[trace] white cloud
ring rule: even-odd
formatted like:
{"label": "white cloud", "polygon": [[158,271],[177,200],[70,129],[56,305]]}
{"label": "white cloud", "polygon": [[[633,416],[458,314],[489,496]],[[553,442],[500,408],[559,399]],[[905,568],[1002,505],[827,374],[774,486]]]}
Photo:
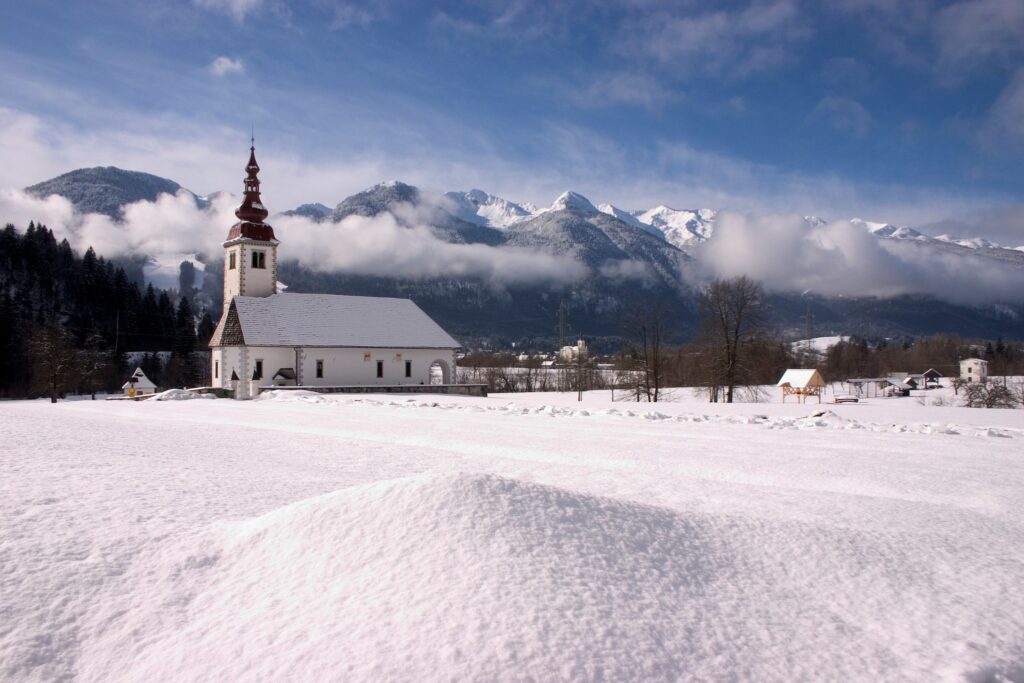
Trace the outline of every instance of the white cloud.
{"label": "white cloud", "polygon": [[[768,288],[779,291],[811,291],[824,296],[890,296],[919,293],[968,304],[1019,300],[1024,287],[1024,271],[1018,265],[1000,263],[967,254],[924,248],[912,241],[880,240],[849,220],[813,225],[798,215],[747,215],[722,211],[717,219],[714,236],[705,246],[696,275],[729,277],[745,274],[763,281]],[[450,243],[436,236],[426,223],[431,209],[406,206],[374,217],[351,216],[338,223],[317,223],[298,216],[273,216],[271,221],[282,244],[281,257],[320,271],[405,278],[475,278],[497,289],[524,284],[568,285],[587,277],[588,269],[568,255],[554,255],[540,250]],[[186,192],[126,205],[121,221],[97,214],[78,215],[67,200],[56,196],[37,198],[16,190],[1,190],[0,217],[22,229],[32,220],[46,225],[80,251],[90,246],[106,256],[197,252],[216,259],[239,198],[226,194],[216,196],[208,209],[200,209]],[[646,265],[632,261],[609,261],[598,270],[604,277],[649,281],[653,276]],[[1016,211],[1017,231],[1020,235],[1020,211]],[[1007,221],[1002,214],[992,220]]]}
{"label": "white cloud", "polygon": [[332,9],[332,18],[329,25],[332,30],[338,30],[353,26],[365,28],[375,21],[387,16],[388,12],[387,3],[382,0],[378,2],[363,6],[352,2],[343,2],[334,5]]}
{"label": "white cloud", "polygon": [[416,212],[407,208],[402,212],[402,222],[388,212],[374,217],[350,216],[338,223],[315,223],[301,217],[275,217],[275,231],[288,249],[281,252],[284,258],[295,257],[305,265],[319,270],[367,275],[414,278],[439,277],[480,279],[495,287],[542,282],[567,285],[587,275],[587,268],[569,256],[556,256],[538,250],[473,244],[452,244],[437,237],[428,226],[418,222],[409,227],[403,224]]}
{"label": "white cloud", "polygon": [[617,72],[603,75],[591,81],[588,85],[570,89],[570,99],[577,104],[588,107],[602,107],[622,104],[639,106],[650,109],[657,109],[678,98],[679,94],[652,77],[642,74],[627,72]]}
{"label": "white cloud", "polygon": [[[0,188],[24,187],[77,168],[113,165],[124,169],[143,171],[171,179],[200,194],[241,189],[242,170],[248,158],[249,131],[210,126],[197,121],[179,122],[164,118],[137,118],[116,111],[109,112],[110,126],[99,125],[84,133],[77,127],[48,120],[16,110],[0,107],[0,146],[8,163],[0,165]],[[330,163],[311,162],[289,153],[283,154],[257,148],[257,154],[263,167],[264,197],[271,209],[280,210],[317,200],[331,204],[388,176],[401,176],[401,169],[386,166],[376,159],[352,158]]]}
{"label": "white cloud", "polygon": [[[279,255],[284,259],[296,259],[304,265],[320,271],[405,278],[477,278],[496,288],[532,283],[569,284],[587,276],[587,268],[569,256],[558,256],[532,249],[450,243],[436,236],[413,207],[401,207],[401,222],[389,212],[373,217],[351,216],[338,223],[317,223],[298,216],[274,216],[271,221],[283,246]],[[108,257],[140,254],[197,253],[216,258],[229,228],[236,220],[233,213],[239,199],[226,193],[216,196],[208,209],[197,208],[190,194],[162,195],[155,201],[140,201],[124,206],[121,221],[99,214],[78,214],[67,200],[57,196],[38,198],[17,190],[1,190],[0,195],[0,216],[23,230],[30,220],[47,225],[59,239],[66,238],[79,251],[91,246],[100,254]]]}
{"label": "white cloud", "polygon": [[618,260],[609,260],[602,264],[599,269],[600,275],[613,280],[636,280],[645,285],[651,285],[657,281],[657,277],[648,264],[643,262],[629,259],[622,259]]}
{"label": "white cloud", "polygon": [[837,130],[849,132],[859,136],[865,135],[873,122],[871,116],[861,103],[852,98],[843,96],[826,96],[819,101],[810,115],[811,119],[823,120]]}
{"label": "white cloud", "polygon": [[234,73],[242,73],[244,70],[244,64],[240,58],[233,59],[226,56],[218,56],[209,65],[209,71],[214,75],[219,77]]}
{"label": "white cloud", "polygon": [[430,25],[436,30],[474,36],[485,37],[490,40],[507,39],[517,42],[549,39],[553,36],[564,36],[571,25],[582,20],[583,15],[593,10],[593,4],[585,2],[547,2],[543,0],[484,0],[475,3],[474,16],[438,9],[434,11]]}
{"label": "white cloud", "polygon": [[193,0],[194,4],[198,7],[227,14],[237,21],[242,22],[247,15],[256,11],[264,4],[264,0]]}
{"label": "white cloud", "polygon": [[1016,143],[1024,143],[1024,68],[1020,68],[999,95],[991,108],[988,116],[989,132],[995,133],[997,138],[1002,139],[1007,136]]}
{"label": "white cloud", "polygon": [[716,10],[678,16],[655,11],[644,14],[633,30],[639,33],[639,40],[629,42],[628,50],[645,52],[669,66],[681,76],[693,71],[731,77],[745,77],[756,73],[773,70],[793,60],[793,47],[805,41],[811,33],[794,0],[764,0],[753,2],[739,10]]}
{"label": "white cloud", "polygon": [[755,216],[724,212],[718,216],[713,237],[708,243],[701,264],[707,275],[726,277],[746,275],[763,281],[768,288],[778,291],[810,291],[823,296],[869,296],[888,297],[906,294],[928,294],[957,303],[977,304],[995,301],[1019,301],[1024,287],[1024,268],[961,253],[953,254],[933,249],[925,249],[911,241],[878,239],[859,225],[844,220],[815,226],[798,215]]}
{"label": "white cloud", "polygon": [[1024,52],[1024,3],[1019,0],[970,0],[955,3],[943,9],[937,16],[935,22],[935,32],[942,68],[966,71],[994,63],[1009,64]]}
{"label": "white cloud", "polygon": [[947,3],[937,3],[930,0],[833,0],[827,5],[842,15],[857,17],[866,24],[863,34],[870,43],[897,63],[928,74],[939,84],[957,86],[972,74],[979,73],[993,74],[993,67],[1004,69],[1016,64],[1024,52],[1024,4],[1018,0],[959,0]]}
{"label": "white cloud", "polygon": [[[310,202],[333,204],[386,178],[396,178],[424,188],[443,191],[479,187],[509,200],[546,205],[564,189],[574,189],[596,202],[606,201],[625,208],[647,208],[660,204],[762,212],[789,211],[839,218],[860,215],[870,219],[907,225],[930,223],[1009,203],[1005,198],[971,197],[953,192],[888,183],[855,182],[830,174],[803,174],[677,143],[659,143],[650,153],[629,149],[576,124],[549,124],[517,144],[534,147],[540,162],[518,162],[510,158],[502,140],[492,140],[471,129],[462,135],[480,137],[464,149],[446,145],[441,149],[428,143],[402,144],[398,151],[374,146],[358,154],[334,152],[313,159],[296,150],[281,149],[281,140],[257,148],[266,205],[277,212]],[[209,125],[202,121],[141,117],[115,109],[107,111],[107,122],[83,131],[79,127],[0,107],[0,145],[7,163],[0,165],[0,189],[25,187],[76,168],[111,165],[167,177],[200,194],[241,190],[242,168],[248,156],[248,131]]]}

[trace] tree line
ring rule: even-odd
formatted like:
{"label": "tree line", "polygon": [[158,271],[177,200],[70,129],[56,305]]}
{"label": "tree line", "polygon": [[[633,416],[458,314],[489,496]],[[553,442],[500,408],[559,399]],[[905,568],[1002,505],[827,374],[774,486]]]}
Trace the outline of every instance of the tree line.
{"label": "tree line", "polygon": [[[678,335],[678,324],[671,311],[654,300],[630,311],[622,319],[619,356],[604,360],[614,366],[614,372],[588,372],[595,360],[584,361],[581,374],[566,370],[546,377],[535,370],[536,359],[519,361],[510,354],[477,354],[467,359],[475,377],[488,383],[493,391],[563,389],[560,377],[579,378],[585,389],[613,388],[622,390],[622,396],[657,403],[671,387],[692,387],[702,392],[711,403],[758,399],[762,386],[775,384],[787,368],[816,368],[830,381],[887,376],[896,372],[920,373],[932,367],[948,378],[959,376],[959,360],[975,356],[989,361],[990,376],[1024,375],[1024,345],[1002,341],[973,342],[949,335],[914,338],[869,340],[850,336],[822,353],[785,340],[768,323],[769,303],[762,284],[744,275],[737,278],[712,280],[698,290],[699,326],[695,339],[683,344],[670,344]],[[516,373],[499,369],[504,366],[517,368]]]}
{"label": "tree line", "polygon": [[97,255],[91,247],[80,256],[65,239],[59,241],[48,227],[31,223],[22,233],[9,223],[0,234],[0,396],[9,398],[47,395],[53,398],[65,392],[117,391],[131,372],[128,352],[143,352],[143,369],[159,387],[203,383],[206,371],[205,349],[215,325],[207,311],[194,311],[190,275],[184,272],[179,292],[141,286],[141,270],[129,277],[124,266]]}

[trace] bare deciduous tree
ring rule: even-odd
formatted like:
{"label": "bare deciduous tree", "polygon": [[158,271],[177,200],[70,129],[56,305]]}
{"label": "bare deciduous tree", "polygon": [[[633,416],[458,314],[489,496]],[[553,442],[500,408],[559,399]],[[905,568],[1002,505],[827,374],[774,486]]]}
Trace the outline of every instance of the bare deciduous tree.
{"label": "bare deciduous tree", "polygon": [[38,391],[46,393],[53,404],[68,389],[72,386],[77,376],[77,365],[78,357],[67,334],[62,328],[55,326],[48,326],[36,329],[30,344],[33,374],[33,383]]}
{"label": "bare deciduous tree", "polygon": [[762,322],[766,303],[764,292],[760,283],[746,276],[730,279],[717,279],[710,282],[703,288],[700,299],[701,319],[701,333],[706,351],[704,361],[707,365],[707,384],[711,400],[716,403],[720,398],[729,403],[733,403],[736,387],[740,382],[743,369],[743,344],[751,338]]}
{"label": "bare deciduous tree", "polygon": [[964,407],[981,408],[1015,408],[1018,404],[1017,398],[1012,390],[1004,384],[996,382],[976,382],[963,384],[963,403]]}
{"label": "bare deciduous tree", "polygon": [[625,357],[631,361],[637,382],[638,398],[641,392],[648,402],[657,402],[664,386],[669,364],[667,341],[671,319],[667,310],[658,304],[651,303],[643,306],[628,314],[623,323],[623,349]]}

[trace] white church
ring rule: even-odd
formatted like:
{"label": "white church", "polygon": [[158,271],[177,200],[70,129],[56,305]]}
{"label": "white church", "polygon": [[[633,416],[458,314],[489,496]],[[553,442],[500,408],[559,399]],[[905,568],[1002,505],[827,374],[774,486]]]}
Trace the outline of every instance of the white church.
{"label": "white church", "polygon": [[453,383],[458,343],[410,299],[277,292],[277,248],[280,244],[266,220],[269,214],[261,201],[254,143],[246,169],[244,200],[235,213],[239,221],[232,226],[224,243],[224,310],[210,343],[212,387],[234,390],[235,399],[255,398],[262,388],[285,385],[309,387],[430,385],[432,365],[440,365],[443,384]]}

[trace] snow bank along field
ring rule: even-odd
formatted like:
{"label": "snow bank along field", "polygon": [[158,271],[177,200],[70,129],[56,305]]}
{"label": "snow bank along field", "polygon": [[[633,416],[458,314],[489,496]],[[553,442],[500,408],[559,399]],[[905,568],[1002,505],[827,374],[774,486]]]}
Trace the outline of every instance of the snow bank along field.
{"label": "snow bank along field", "polygon": [[912,398],[836,406],[763,404],[713,406],[703,403],[612,403],[605,392],[575,403],[575,395],[504,395],[491,398],[277,395],[255,401],[0,403],[0,679],[108,681],[467,680],[1024,681],[1024,412],[920,406]]}

